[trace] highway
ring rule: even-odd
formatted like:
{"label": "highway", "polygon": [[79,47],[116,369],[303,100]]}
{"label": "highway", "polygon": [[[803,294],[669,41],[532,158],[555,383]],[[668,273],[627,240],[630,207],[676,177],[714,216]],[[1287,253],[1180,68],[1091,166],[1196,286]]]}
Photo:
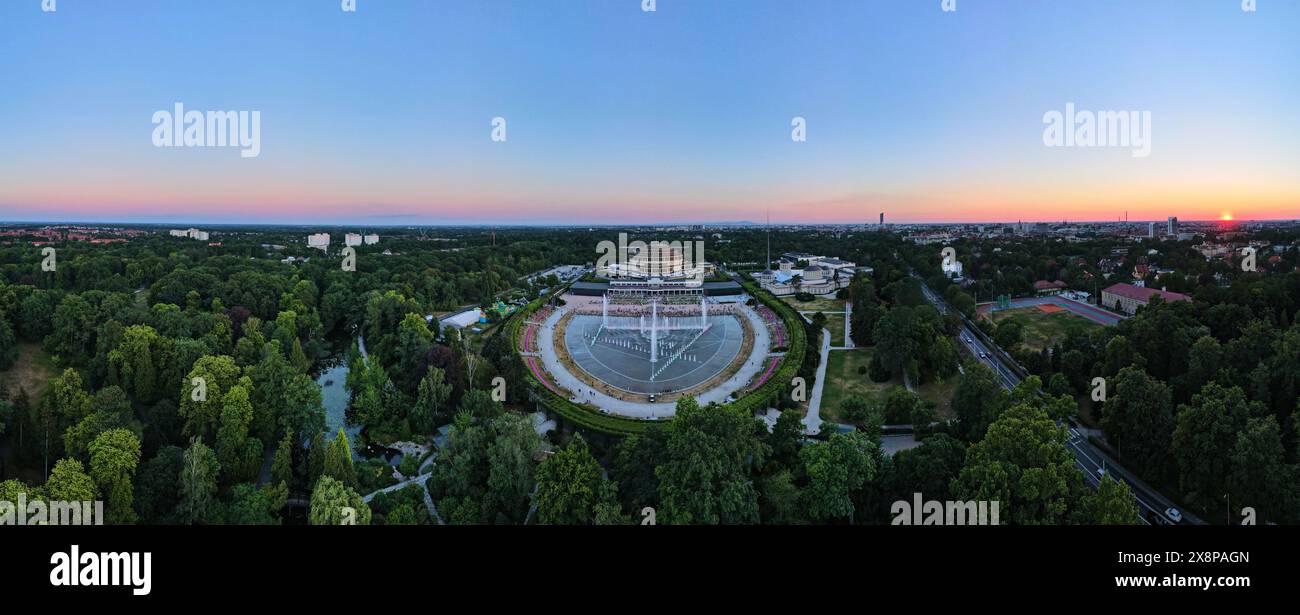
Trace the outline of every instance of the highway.
{"label": "highway", "polygon": [[[1147,516],[1154,514],[1166,519],[1165,510],[1177,507],[1174,503],[1117,463],[1114,459],[1097,448],[1074,426],[1068,426],[1067,446],[1075,457],[1076,464],[1083,472],[1086,482],[1093,487],[1099,485],[1102,472],[1124,481],[1130,487],[1140,508],[1139,518],[1143,524],[1152,524]],[[963,323],[958,340],[973,356],[993,370],[1002,386],[1010,390],[1022,380],[1009,365],[1004,351],[977,334],[969,320],[959,314]],[[950,311],[945,301],[933,292],[922,281],[922,290],[926,297],[943,315]],[[1202,520],[1179,508],[1183,524],[1205,524]]]}

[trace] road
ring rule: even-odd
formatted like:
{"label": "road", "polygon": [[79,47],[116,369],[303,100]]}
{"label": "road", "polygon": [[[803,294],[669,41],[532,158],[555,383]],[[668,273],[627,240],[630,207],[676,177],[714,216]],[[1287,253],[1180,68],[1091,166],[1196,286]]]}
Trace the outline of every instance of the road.
{"label": "road", "polygon": [[[1148,512],[1164,516],[1164,510],[1177,507],[1174,503],[1117,463],[1113,459],[1093,445],[1075,427],[1068,427],[1067,447],[1075,457],[1076,464],[1084,473],[1086,482],[1094,487],[1100,484],[1100,476],[1103,472],[1124,481],[1130,487],[1140,508],[1140,519],[1143,524],[1150,524],[1147,518]],[[963,316],[959,340],[975,358],[993,370],[1002,386],[1009,390],[1015,387],[1021,379],[1005,362],[1006,353],[992,344],[984,342],[981,337],[973,332],[973,325]],[[924,281],[921,288],[927,299],[942,313],[947,314],[949,310],[945,302],[928,288]],[[1202,520],[1184,510],[1180,510],[1184,523],[1205,524]]]}

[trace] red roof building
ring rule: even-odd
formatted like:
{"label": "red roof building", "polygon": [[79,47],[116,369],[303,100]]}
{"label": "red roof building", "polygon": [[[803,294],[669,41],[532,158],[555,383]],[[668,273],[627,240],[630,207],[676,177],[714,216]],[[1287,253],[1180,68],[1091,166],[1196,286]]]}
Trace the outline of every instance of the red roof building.
{"label": "red roof building", "polygon": [[1132,285],[1123,283],[1119,283],[1102,290],[1102,305],[1131,315],[1135,313],[1138,307],[1146,306],[1152,297],[1160,296],[1165,302],[1190,301],[1191,297],[1184,294]]}

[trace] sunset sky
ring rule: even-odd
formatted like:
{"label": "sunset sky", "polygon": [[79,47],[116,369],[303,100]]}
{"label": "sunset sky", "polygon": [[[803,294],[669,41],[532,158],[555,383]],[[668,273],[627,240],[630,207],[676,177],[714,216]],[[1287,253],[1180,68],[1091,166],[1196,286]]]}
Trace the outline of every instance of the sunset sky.
{"label": "sunset sky", "polygon": [[[0,221],[257,222],[312,224],[584,224],[763,220],[767,209],[780,222],[865,222],[884,210],[891,222],[1148,219],[1300,219],[1300,1],[1259,0],[1257,13],[1243,12],[1237,0],[959,0],[956,13],[941,12],[939,0],[658,0],[655,13],[642,12],[640,0],[357,0],[358,12],[344,13],[336,0],[58,0],[56,13],[42,13],[39,0],[0,1]],[[237,148],[155,148],[151,116],[179,102],[193,110],[256,110],[261,112],[261,155],[242,159]],[[1043,115],[1071,103],[1081,110],[1151,111],[1151,154],[1137,159],[1128,148],[1047,148],[1043,143]],[[807,142],[791,141],[791,118],[807,118]],[[508,141],[491,141],[491,119],[506,118]]]}

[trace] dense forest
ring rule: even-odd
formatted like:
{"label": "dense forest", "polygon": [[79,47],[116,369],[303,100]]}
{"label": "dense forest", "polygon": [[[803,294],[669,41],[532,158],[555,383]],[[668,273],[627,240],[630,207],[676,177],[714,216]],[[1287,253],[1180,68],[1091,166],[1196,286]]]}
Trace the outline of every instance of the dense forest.
{"label": "dense forest", "polygon": [[[1070,245],[1044,239],[964,240],[953,243],[969,275],[960,285],[941,276],[939,246],[918,246],[875,230],[648,232],[637,239],[705,240],[708,261],[762,264],[770,241],[773,254],[807,250],[873,267],[840,293],[853,304],[852,340],[876,351],[866,377],[879,382],[902,376],[918,383],[956,378],[952,421],[933,422],[933,409],[904,390],[878,403],[849,398],[845,412],[858,429],[808,440],[790,399],[771,430],[750,414],[682,399],[674,421],[622,439],[565,428],[538,435],[518,357],[496,314],[480,334],[441,328],[428,316],[499,300],[532,300],[558,280],[532,276],[556,265],[592,263],[598,242],[617,238],[612,229],[390,229],[378,244],[358,246],[353,272],[335,247],[327,255],[302,243],[308,228],[213,228],[213,245],[153,234],[107,245],[57,239],[45,247],[22,235],[0,248],[0,372],[10,389],[0,392],[0,499],[104,500],[109,523],[433,523],[423,501],[424,485],[445,523],[636,523],[651,506],[659,523],[889,523],[891,503],[923,492],[928,500],[1000,500],[1003,523],[1135,523],[1137,510],[1125,486],[1112,480],[1090,490],[1067,451],[1061,419],[1077,415],[1100,426],[1125,465],[1202,513],[1225,510],[1224,496],[1277,522],[1299,522],[1296,413],[1300,382],[1300,280],[1294,247],[1254,274],[1204,259],[1179,242],[1132,248],[1107,237]],[[967,316],[997,294],[1028,294],[1037,279],[1060,279],[1080,291],[1127,278],[1097,267],[1121,247],[1172,270],[1167,286],[1192,293],[1194,302],[1154,304],[1113,328],[1068,337],[1044,352],[1026,351],[1010,330],[998,337],[1033,376],[1008,393],[987,369],[958,355],[956,315],[943,316],[924,299],[921,279]],[[348,412],[360,433],[326,432],[321,373],[347,365]],[[437,454],[407,454],[397,469],[414,484],[364,501],[361,496],[397,483],[382,456],[354,460],[351,450],[439,440]],[[890,456],[881,448],[881,425],[900,422],[918,425],[921,446]],[[1095,376],[1107,379],[1106,402],[1089,401]],[[504,401],[490,393],[496,376],[505,378]],[[799,373],[813,376],[816,353]]]}

